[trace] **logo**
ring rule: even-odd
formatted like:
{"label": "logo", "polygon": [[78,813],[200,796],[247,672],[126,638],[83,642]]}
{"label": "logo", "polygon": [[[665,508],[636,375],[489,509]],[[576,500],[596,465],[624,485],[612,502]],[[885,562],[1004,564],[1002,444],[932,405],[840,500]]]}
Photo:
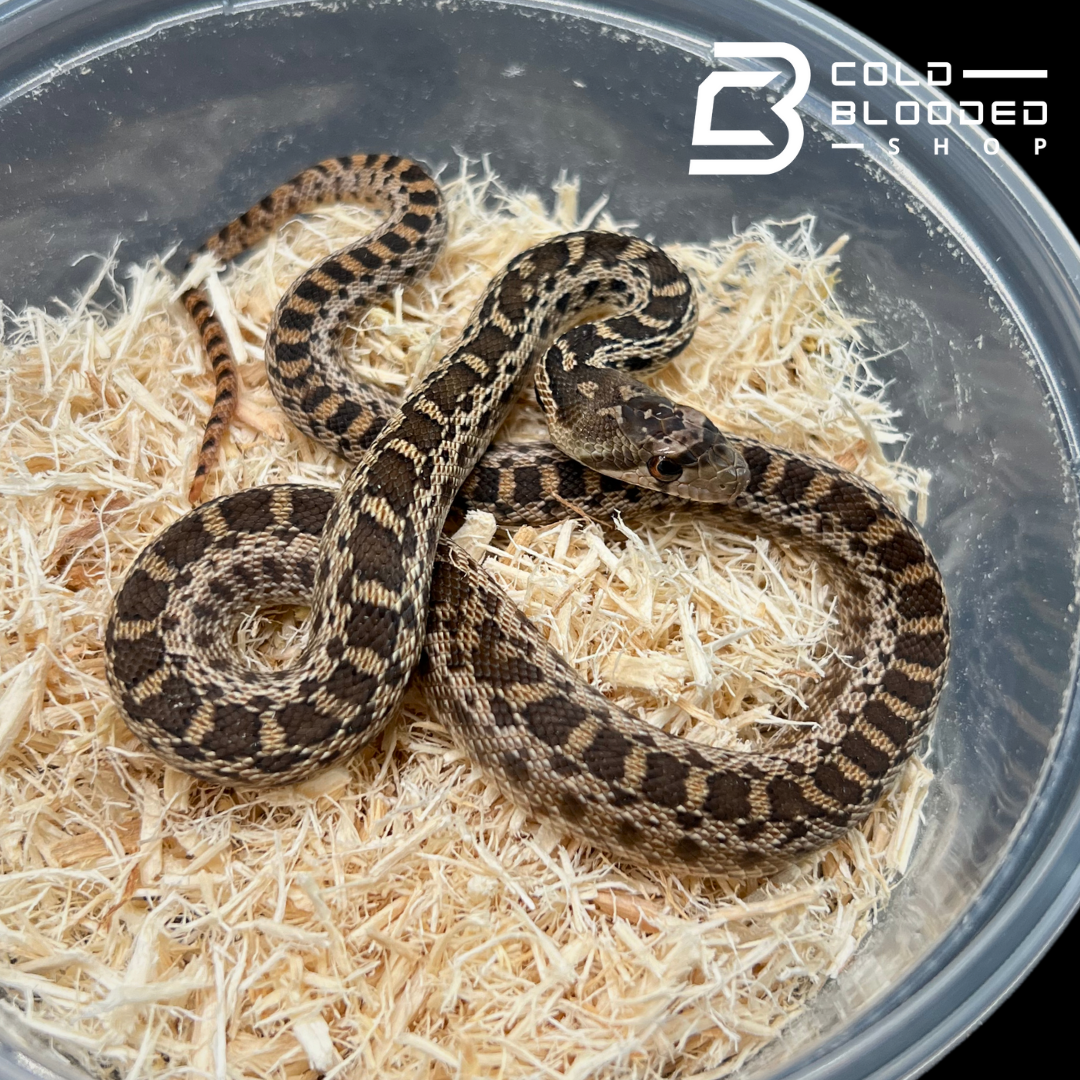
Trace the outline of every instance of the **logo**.
{"label": "logo", "polygon": [[[794,160],[802,146],[804,133],[802,121],[795,109],[809,88],[810,67],[806,56],[795,46],[781,42],[732,42],[714,44],[713,53],[717,59],[784,59],[794,68],[794,84],[771,109],[785,124],[788,136],[785,146],[775,156],[764,158],[757,157],[695,158],[690,160],[689,175],[766,175],[780,171]],[[751,147],[773,146],[773,142],[761,130],[717,129],[712,128],[714,108],[718,95],[724,88],[762,88],[784,73],[778,69],[759,71],[714,71],[699,84],[692,141],[694,146]]]}

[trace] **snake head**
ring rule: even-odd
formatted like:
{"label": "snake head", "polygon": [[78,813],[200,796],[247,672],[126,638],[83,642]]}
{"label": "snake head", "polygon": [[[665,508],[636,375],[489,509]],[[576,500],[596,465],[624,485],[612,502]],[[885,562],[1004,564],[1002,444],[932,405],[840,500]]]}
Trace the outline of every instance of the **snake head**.
{"label": "snake head", "polygon": [[744,491],[749,480],[749,469],[743,457],[709,418],[692,407],[673,403],[662,397],[650,395],[647,399],[634,398],[624,403],[620,423],[623,432],[637,447],[638,460],[633,475],[626,474],[623,478],[636,484],[698,501],[713,502],[730,502]]}
{"label": "snake head", "polygon": [[592,423],[605,431],[606,445],[601,453],[598,440],[592,443],[592,453],[583,454],[580,447],[566,450],[594,469],[628,483],[696,501],[730,503],[746,489],[750,472],[743,457],[709,418],[692,407],[673,402],[639,383],[640,392],[626,393],[617,405],[599,409]]}

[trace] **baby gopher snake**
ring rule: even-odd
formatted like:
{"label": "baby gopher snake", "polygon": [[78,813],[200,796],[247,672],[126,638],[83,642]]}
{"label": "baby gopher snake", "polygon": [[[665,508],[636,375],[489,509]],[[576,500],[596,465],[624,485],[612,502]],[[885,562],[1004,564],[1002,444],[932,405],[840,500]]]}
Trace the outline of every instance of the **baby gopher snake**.
{"label": "baby gopher snake", "polygon": [[[372,235],[321,261],[290,288],[275,312],[265,348],[269,377],[285,410],[302,429],[357,463],[339,494],[295,484],[261,488],[209,501],[164,531],[140,554],[117,594],[106,637],[107,673],[130,728],[166,761],[204,777],[255,785],[292,782],[368,743],[392,716],[414,669],[457,740],[525,804],[628,860],[700,872],[766,871],[832,839],[863,818],[916,745],[933,715],[945,675],[949,644],[947,607],[939,571],[915,528],[872,486],[836,466],[746,438],[725,438],[701,415],[667,401],[623,373],[653,369],[684,348],[696,323],[690,282],[660,250],[637,238],[589,231],[551,239],[515,258],[488,288],[460,340],[393,411],[369,388],[357,385],[335,350],[343,319],[428,267],[446,230],[440,191],[419,165],[394,156],[370,155],[323,162],[283,186],[208,242],[209,250],[231,259],[290,216],[327,200],[355,199],[383,208],[389,217]],[[569,503],[593,515],[687,505],[673,491],[728,502],[722,511],[756,531],[810,546],[831,567],[844,593],[840,635],[846,650],[805,693],[807,728],[786,750],[750,755],[688,743],[618,710],[577,677],[481,569],[441,535],[446,515],[458,496],[508,522],[544,523]],[[231,652],[229,630],[246,606],[311,599],[308,635],[298,662],[283,671],[255,672]],[[537,356],[537,395],[553,419],[553,437],[608,472],[652,485],[646,489],[591,471],[553,447],[487,447]],[[231,363],[220,327],[199,290],[185,295],[220,380],[199,470],[204,474],[232,402]],[[599,307],[619,314],[580,325],[583,313]]]}

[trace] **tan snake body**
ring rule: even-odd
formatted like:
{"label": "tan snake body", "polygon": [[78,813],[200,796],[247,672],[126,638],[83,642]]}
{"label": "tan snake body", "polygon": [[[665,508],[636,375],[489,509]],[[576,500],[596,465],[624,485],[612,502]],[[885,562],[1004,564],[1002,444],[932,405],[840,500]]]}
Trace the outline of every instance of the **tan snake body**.
{"label": "tan snake body", "polygon": [[[396,413],[352,384],[336,354],[335,335],[344,315],[423,270],[444,228],[438,188],[417,165],[399,158],[372,155],[323,163],[270,196],[208,245],[230,258],[293,212],[342,196],[373,200],[390,214],[379,231],[313,267],[284,296],[268,332],[267,364],[275,392],[305,429],[358,462],[339,494],[288,484],[214,499],[168,528],[141,553],[118,592],[105,639],[109,678],[118,704],[135,733],[170,763],[209,778],[258,785],[293,781],[369,742],[392,716],[414,668],[454,736],[518,800],[629,861],[699,872],[768,871],[836,837],[863,818],[917,745],[934,713],[948,666],[948,612],[940,574],[917,530],[872,486],[834,465],[749,439],[720,436],[703,417],[607,375],[601,364],[648,371],[682,349],[694,327],[693,289],[667,256],[642,240],[608,233],[581,233],[553,239],[515,258],[488,288],[460,342],[411,390]],[[564,517],[566,502],[595,515],[692,506],[669,492],[718,478],[732,501],[720,510],[753,530],[809,547],[828,563],[842,591],[840,635],[846,650],[805,693],[807,728],[782,751],[748,754],[690,744],[622,712],[582,683],[482,570],[440,534],[454,495],[511,523]],[[644,464],[652,491],[592,472],[552,447],[485,449],[539,354],[538,395],[557,411],[595,413],[601,427],[622,421],[651,440]],[[228,628],[251,605],[310,599],[307,641],[298,662],[282,671],[252,672],[230,649]],[[186,297],[212,358],[224,349],[220,328],[199,295]],[[598,323],[572,325],[597,305],[619,312]],[[219,386],[218,419],[229,405]]]}

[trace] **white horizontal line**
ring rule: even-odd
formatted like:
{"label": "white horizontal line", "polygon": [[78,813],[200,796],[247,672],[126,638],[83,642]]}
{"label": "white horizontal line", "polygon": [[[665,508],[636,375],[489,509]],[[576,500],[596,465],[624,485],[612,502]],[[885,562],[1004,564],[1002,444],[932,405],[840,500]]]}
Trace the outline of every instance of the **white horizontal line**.
{"label": "white horizontal line", "polygon": [[832,149],[863,149],[865,144],[859,143],[831,143]]}
{"label": "white horizontal line", "polygon": [[963,69],[963,79],[1048,79],[1048,69]]}

